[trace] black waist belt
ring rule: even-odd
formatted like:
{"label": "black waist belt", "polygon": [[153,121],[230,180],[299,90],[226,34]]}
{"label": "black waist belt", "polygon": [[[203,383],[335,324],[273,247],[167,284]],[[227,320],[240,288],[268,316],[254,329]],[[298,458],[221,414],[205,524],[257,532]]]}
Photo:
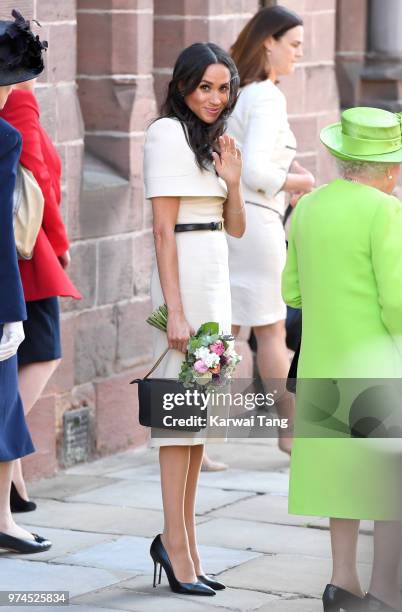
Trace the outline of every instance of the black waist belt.
{"label": "black waist belt", "polygon": [[223,229],[223,222],[211,222],[209,223],[199,223],[177,224],[175,226],[175,232],[197,231],[202,230],[218,231]]}

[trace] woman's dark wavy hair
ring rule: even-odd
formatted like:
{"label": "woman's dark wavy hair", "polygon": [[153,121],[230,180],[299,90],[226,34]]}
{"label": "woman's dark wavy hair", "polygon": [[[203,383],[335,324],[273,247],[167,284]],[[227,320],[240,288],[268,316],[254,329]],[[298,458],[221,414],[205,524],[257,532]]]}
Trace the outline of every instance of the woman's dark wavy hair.
{"label": "woman's dark wavy hair", "polygon": [[[212,151],[217,149],[216,140],[224,133],[226,126],[226,121],[233,109],[237,100],[239,85],[239,78],[236,66],[229,54],[215,44],[209,42],[192,44],[181,52],[175,64],[172,78],[168,85],[166,98],[161,108],[161,117],[174,117],[180,120],[183,126],[188,144],[194,153],[198,164],[201,169],[208,169],[209,165],[213,160]],[[230,73],[230,87],[228,103],[216,121],[212,124],[208,124],[199,119],[186,104],[185,97],[193,92],[199,85],[207,68],[213,64],[222,64],[227,67]]]}

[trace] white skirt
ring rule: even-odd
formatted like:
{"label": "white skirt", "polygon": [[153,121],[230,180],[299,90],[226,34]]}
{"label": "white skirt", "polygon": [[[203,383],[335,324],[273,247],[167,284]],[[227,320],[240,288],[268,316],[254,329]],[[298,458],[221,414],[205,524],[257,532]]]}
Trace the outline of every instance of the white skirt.
{"label": "white skirt", "polygon": [[281,218],[278,214],[271,210],[247,203],[246,208],[247,217],[245,235],[239,240],[228,236],[230,278],[232,301],[232,321],[234,325],[247,326],[261,326],[270,324],[286,319],[286,306],[281,295],[281,277],[286,261],[286,249],[285,234]]}

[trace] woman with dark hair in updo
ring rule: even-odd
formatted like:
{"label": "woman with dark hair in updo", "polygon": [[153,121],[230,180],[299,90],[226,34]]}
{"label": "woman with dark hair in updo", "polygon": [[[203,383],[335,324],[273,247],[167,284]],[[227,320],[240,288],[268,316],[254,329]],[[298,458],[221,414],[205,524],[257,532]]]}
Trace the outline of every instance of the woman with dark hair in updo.
{"label": "woman with dark hair in updo", "polygon": [[[154,234],[157,264],[153,270],[151,293],[154,308],[166,303],[169,316],[167,334],[154,329],[154,354],[155,360],[169,346],[170,350],[153,376],[161,378],[177,378],[190,336],[203,322],[218,321],[221,333],[231,333],[231,306],[227,243],[223,228],[233,237],[241,237],[245,228],[244,207],[240,191],[241,157],[233,139],[225,135],[226,121],[236,101],[238,86],[237,70],[229,55],[213,43],[196,43],[183,51],[177,60],[160,117],[147,130],[144,166],[146,197],[152,200]],[[205,439],[205,430],[195,433],[182,431],[163,437],[164,430],[152,430],[151,445],[159,448],[165,531],[152,542],[151,553],[155,563],[164,566],[172,591],[197,595],[213,595],[225,586],[204,575],[197,547],[195,528],[195,498]]]}

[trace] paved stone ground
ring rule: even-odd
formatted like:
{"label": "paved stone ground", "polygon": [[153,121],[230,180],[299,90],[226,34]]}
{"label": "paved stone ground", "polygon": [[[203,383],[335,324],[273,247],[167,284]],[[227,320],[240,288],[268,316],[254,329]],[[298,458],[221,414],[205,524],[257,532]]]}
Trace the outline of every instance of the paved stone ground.
{"label": "paved stone ground", "polygon": [[[67,608],[81,612],[109,612],[113,611],[152,612],[254,611],[263,612],[316,612],[321,610],[320,595],[330,575],[330,546],[326,519],[289,516],[287,510],[288,458],[277,450],[275,440],[259,440],[253,439],[210,445],[211,457],[225,461],[231,466],[227,472],[201,474],[198,502],[198,529],[200,549],[206,570],[223,580],[229,588],[211,598],[180,596],[171,593],[165,577],[157,589],[152,588],[153,567],[148,551],[152,538],[162,530],[162,516],[156,451],[130,451],[70,469],[50,479],[43,480],[31,486],[31,494],[38,504],[37,512],[18,516],[31,530],[49,536],[54,543],[52,549],[41,555],[20,556],[1,553],[0,590],[69,590],[71,604]],[[360,541],[359,559],[361,577],[367,582],[371,557],[370,524],[364,524]],[[31,611],[51,608],[25,607]]]}

